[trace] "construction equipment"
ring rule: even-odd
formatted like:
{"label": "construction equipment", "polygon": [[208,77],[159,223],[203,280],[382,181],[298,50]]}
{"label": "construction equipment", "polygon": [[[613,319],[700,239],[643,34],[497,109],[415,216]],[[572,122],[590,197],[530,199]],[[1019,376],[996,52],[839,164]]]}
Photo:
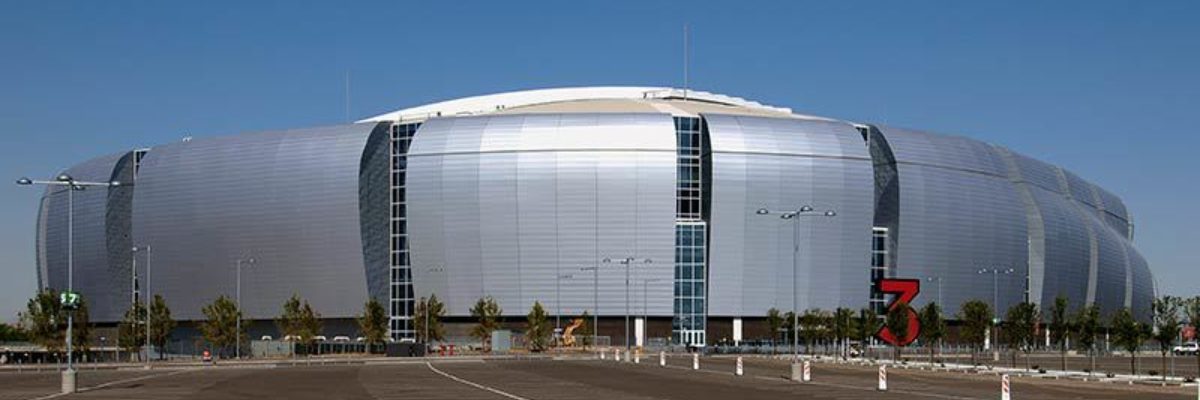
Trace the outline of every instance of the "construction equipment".
{"label": "construction equipment", "polygon": [[572,333],[576,329],[580,328],[586,321],[582,318],[575,318],[570,325],[565,328],[562,334],[562,345],[566,347],[571,347],[576,344],[576,340]]}

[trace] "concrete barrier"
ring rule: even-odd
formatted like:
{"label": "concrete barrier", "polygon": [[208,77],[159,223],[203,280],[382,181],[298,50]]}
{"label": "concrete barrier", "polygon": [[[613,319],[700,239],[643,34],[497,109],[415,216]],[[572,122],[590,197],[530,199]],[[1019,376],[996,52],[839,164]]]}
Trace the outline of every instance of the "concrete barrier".
{"label": "concrete barrier", "polygon": [[880,365],[878,375],[878,383],[877,390],[882,391],[888,391],[887,380],[887,376],[886,365]]}
{"label": "concrete barrier", "polygon": [[743,361],[742,357],[739,356],[736,358],[735,375],[740,376],[742,376],[744,373],[743,365]]}
{"label": "concrete barrier", "polygon": [[698,353],[693,353],[693,369],[696,370],[700,370],[699,355]]}
{"label": "concrete barrier", "polygon": [[660,366],[665,367],[666,365],[665,351],[660,351],[660,353],[659,362]]}
{"label": "concrete barrier", "polygon": [[807,382],[811,381],[811,361],[804,361],[802,369],[802,381]]}

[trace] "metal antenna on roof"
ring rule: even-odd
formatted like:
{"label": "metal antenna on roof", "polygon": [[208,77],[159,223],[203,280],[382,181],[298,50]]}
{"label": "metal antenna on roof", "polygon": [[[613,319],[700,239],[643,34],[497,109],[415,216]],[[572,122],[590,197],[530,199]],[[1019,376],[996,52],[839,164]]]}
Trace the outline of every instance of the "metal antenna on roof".
{"label": "metal antenna on roof", "polygon": [[689,41],[688,34],[688,25],[685,23],[683,27],[683,97],[685,101],[688,99],[688,89],[689,81],[688,70],[689,66],[688,41]]}
{"label": "metal antenna on roof", "polygon": [[344,98],[344,102],[345,122],[348,123],[350,122],[350,73],[348,69],[345,72],[344,91],[345,89]]}

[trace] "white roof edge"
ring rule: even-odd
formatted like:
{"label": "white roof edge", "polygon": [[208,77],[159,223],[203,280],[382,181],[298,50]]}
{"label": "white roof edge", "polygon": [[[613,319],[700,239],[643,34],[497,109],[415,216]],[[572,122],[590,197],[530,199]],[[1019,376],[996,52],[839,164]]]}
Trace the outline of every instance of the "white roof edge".
{"label": "white roof edge", "polygon": [[596,86],[540,89],[517,91],[461,98],[414,107],[378,115],[358,121],[359,123],[370,122],[408,120],[421,120],[442,116],[475,115],[485,114],[509,108],[540,104],[583,100],[614,99],[645,100],[650,99],[675,99],[680,100],[686,98],[690,101],[706,102],[752,109],[791,114],[792,110],[788,108],[770,106],[741,98],[701,91],[664,87],[612,86]]}

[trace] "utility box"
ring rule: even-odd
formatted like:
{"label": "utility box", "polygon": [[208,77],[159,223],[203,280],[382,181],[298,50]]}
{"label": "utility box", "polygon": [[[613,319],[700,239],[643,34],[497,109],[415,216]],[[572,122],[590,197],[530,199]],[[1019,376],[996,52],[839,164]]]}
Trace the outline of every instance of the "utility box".
{"label": "utility box", "polygon": [[512,331],[506,330],[497,330],[491,332],[491,346],[493,354],[507,354],[511,348],[512,342]]}

